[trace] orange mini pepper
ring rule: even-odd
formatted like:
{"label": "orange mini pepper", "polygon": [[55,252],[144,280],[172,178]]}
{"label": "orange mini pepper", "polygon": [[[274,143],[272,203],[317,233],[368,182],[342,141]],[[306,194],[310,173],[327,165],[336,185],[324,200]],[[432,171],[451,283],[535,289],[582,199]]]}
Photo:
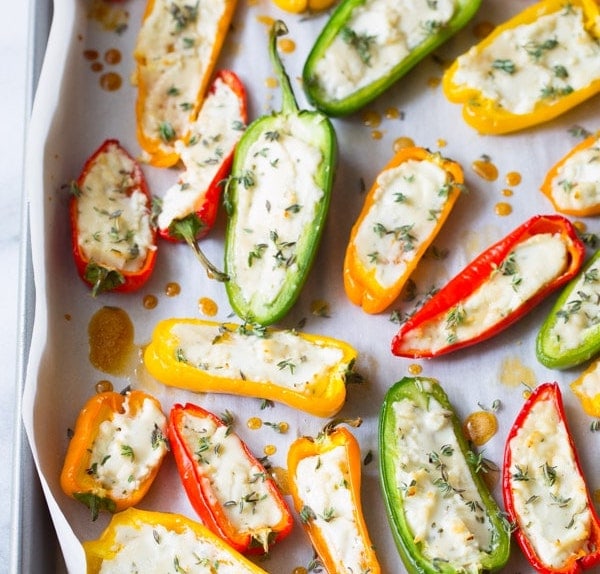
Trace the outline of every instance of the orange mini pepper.
{"label": "orange mini pepper", "polygon": [[113,516],[108,526],[98,539],[84,542],[88,574],[97,574],[105,568],[124,566],[123,570],[134,564],[139,572],[219,572],[224,571],[242,574],[267,574],[264,570],[234,550],[205,526],[182,515],[178,514],[130,508]]}
{"label": "orange mini pepper", "polygon": [[[367,528],[362,509],[360,492],[361,486],[361,467],[362,461],[359,444],[353,434],[343,427],[336,426],[341,422],[357,426],[361,425],[361,419],[351,421],[333,421],[316,437],[302,437],[293,442],[288,451],[287,462],[290,492],[297,512],[314,548],[328,573],[349,574],[355,572],[365,572],[377,574],[381,571]],[[344,522],[343,537],[335,533],[337,519]],[[347,548],[353,548],[352,552],[347,552]]]}
{"label": "orange mini pepper", "polygon": [[560,213],[582,217],[600,215],[600,132],[589,136],[573,148],[550,169],[541,187],[541,191],[548,197],[556,210]]}
{"label": "orange mini pepper", "polygon": [[400,150],[380,173],[367,195],[361,212],[352,229],[345,257],[343,274],[345,290],[350,300],[368,313],[377,313],[383,311],[396,299],[421,258],[445,222],[457,199],[464,181],[462,168],[459,164],[421,147],[411,147]]}
{"label": "orange mini pepper", "polygon": [[80,412],[68,448],[60,478],[62,491],[90,508],[93,521],[97,518],[100,511],[119,512],[140,502],[151,486],[168,451],[167,432],[167,421],[160,404],[155,398],[140,390],[135,390],[122,394],[110,391],[97,394],[88,400]]}
{"label": "orange mini pepper", "polygon": [[[496,27],[490,35],[454,61],[443,76],[442,86],[445,95],[452,102],[462,104],[464,120],[479,132],[485,134],[499,134],[517,131],[552,120],[591,97],[600,91],[600,62],[598,58],[597,43],[600,36],[600,5],[594,0],[541,0],[528,7],[504,23]],[[587,59],[588,70],[579,74],[579,83],[574,85],[573,62]],[[532,28],[543,18],[565,18],[536,28]],[[573,55],[573,47],[564,43],[572,39],[581,52]],[[590,46],[586,53],[583,46]],[[559,23],[566,23],[562,28]]]}
{"label": "orange mini pepper", "polygon": [[149,163],[158,167],[169,167],[177,163],[179,156],[173,144],[178,140],[187,141],[193,123],[199,112],[237,4],[237,0],[204,0],[194,3],[148,0],[134,51],[134,57],[137,63],[135,79],[138,88],[136,105],[137,135],[140,145],[147,155]]}

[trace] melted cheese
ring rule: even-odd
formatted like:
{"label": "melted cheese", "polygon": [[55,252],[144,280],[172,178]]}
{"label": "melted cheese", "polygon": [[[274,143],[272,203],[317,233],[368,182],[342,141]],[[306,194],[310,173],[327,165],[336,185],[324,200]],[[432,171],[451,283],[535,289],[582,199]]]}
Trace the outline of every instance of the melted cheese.
{"label": "melted cheese", "polygon": [[246,301],[257,299],[268,302],[273,301],[280,292],[288,274],[300,270],[295,257],[302,240],[311,241],[310,237],[303,237],[307,229],[311,227],[316,216],[319,202],[323,199],[324,192],[315,179],[323,160],[322,152],[313,141],[302,120],[295,115],[280,118],[278,125],[251,145],[245,156],[245,164],[239,167],[240,179],[237,185],[236,212],[233,233],[235,237],[235,248],[232,253],[233,263],[228,271]]}
{"label": "melted cheese", "polygon": [[448,199],[447,172],[434,162],[426,161],[409,160],[396,167],[384,171],[377,178],[377,187],[370,210],[362,221],[355,238],[356,252],[367,273],[373,273],[378,283],[384,288],[395,284],[405,273],[407,267],[417,254],[423,242],[429,239],[437,224],[437,215],[444,207]]}
{"label": "melted cheese", "polygon": [[375,81],[387,75],[406,58],[421,44],[434,35],[449,22],[455,13],[458,5],[457,0],[439,0],[435,2],[424,0],[401,1],[381,0],[366,0],[353,9],[351,16],[343,30],[335,38],[315,67],[315,75],[321,89],[333,100],[344,98]]}
{"label": "melted cheese", "polygon": [[78,243],[87,260],[109,268],[130,272],[138,271],[143,265],[150,249],[154,249],[149,201],[147,196],[135,187],[138,183],[135,178],[135,162],[116,145],[109,145],[106,150],[96,156],[79,188],[77,220],[78,236]]}
{"label": "melted cheese", "polygon": [[559,568],[572,556],[585,549],[589,537],[592,517],[588,504],[585,484],[577,470],[564,422],[560,419],[552,400],[543,400],[535,404],[518,433],[509,443],[512,456],[510,470],[512,476],[511,485],[516,513],[519,518],[519,525],[544,563]]}
{"label": "melted cheese", "polygon": [[458,342],[472,339],[494,326],[537,294],[541,289],[563,273],[567,265],[568,250],[563,239],[560,235],[546,233],[535,235],[518,244],[496,272],[485,282],[456,307],[408,332],[404,335],[402,347],[412,349],[437,350]]}
{"label": "melted cheese", "polygon": [[200,538],[189,528],[178,531],[168,529],[161,525],[142,525],[138,527],[128,526],[118,526],[114,543],[114,556],[104,559],[99,570],[100,574],[131,574],[157,572],[193,572],[197,574],[249,574],[256,573],[256,568],[252,569],[234,558],[228,552],[206,539]]}
{"label": "melted cheese", "polygon": [[197,462],[202,468],[203,474],[207,477],[214,496],[224,510],[228,520],[235,530],[241,534],[248,533],[268,546],[268,535],[282,519],[282,513],[269,488],[268,477],[263,469],[248,459],[242,442],[236,434],[231,432],[227,426],[217,425],[210,419],[185,414],[183,418],[182,433],[190,451],[194,453]]}
{"label": "melted cheese", "polygon": [[160,229],[167,229],[173,220],[180,219],[196,211],[203,203],[208,189],[221,167],[223,160],[229,157],[243,132],[244,126],[239,100],[235,92],[221,79],[215,81],[215,89],[208,95],[192,128],[192,134],[188,142],[178,141],[174,144],[185,170],[180,179],[175,185],[168,189],[162,201],[162,209],[157,220]]}
{"label": "melted cheese", "polygon": [[430,397],[425,408],[407,399],[393,403],[396,444],[390,447],[396,454],[396,485],[403,493],[403,511],[414,540],[427,558],[451,562],[456,571],[475,572],[481,571],[481,562],[492,549],[492,527],[482,499],[474,482],[455,435],[450,412]]}
{"label": "melted cheese", "polygon": [[354,505],[349,487],[349,471],[347,463],[345,446],[340,445],[317,455],[304,458],[298,464],[294,478],[298,489],[298,495],[305,506],[310,508],[314,514],[311,519],[319,530],[333,558],[334,563],[339,567],[336,572],[341,573],[365,572],[366,558],[370,551],[365,547],[357,524]]}
{"label": "melted cheese", "polygon": [[453,78],[453,84],[479,91],[486,98],[498,103],[504,109],[515,114],[526,114],[533,111],[538,102],[552,103],[563,96],[587,86],[600,78],[600,46],[595,38],[585,29],[582,10],[574,5],[538,18],[534,23],[521,25],[503,32],[489,45],[480,51],[476,46],[458,58],[458,67]]}
{"label": "melted cheese", "polygon": [[166,417],[153,401],[145,398],[142,408],[133,415],[130,411],[129,402],[125,400],[123,413],[115,413],[111,419],[102,422],[92,447],[90,457],[90,469],[93,469],[95,479],[104,488],[110,491],[113,498],[126,498],[139,487],[160,462],[168,450],[167,442],[164,438],[166,434]]}
{"label": "melted cheese", "polygon": [[596,144],[577,152],[568,158],[559,168],[556,175],[550,183],[551,195],[558,209],[569,210],[584,210],[600,205],[600,144],[596,140]]}
{"label": "melted cheese", "polygon": [[558,312],[558,318],[549,330],[549,339],[557,348],[557,353],[567,352],[580,346],[589,337],[594,333],[600,332],[600,258],[598,258],[586,269],[585,273],[581,274],[572,288],[571,295]]}
{"label": "melted cheese", "polygon": [[316,381],[339,367],[344,354],[340,348],[325,347],[307,340],[289,331],[277,331],[270,333],[268,337],[232,332],[221,333],[218,327],[179,323],[172,328],[172,335],[178,339],[179,347],[178,351],[186,362],[214,376],[276,384],[295,391],[310,394]]}

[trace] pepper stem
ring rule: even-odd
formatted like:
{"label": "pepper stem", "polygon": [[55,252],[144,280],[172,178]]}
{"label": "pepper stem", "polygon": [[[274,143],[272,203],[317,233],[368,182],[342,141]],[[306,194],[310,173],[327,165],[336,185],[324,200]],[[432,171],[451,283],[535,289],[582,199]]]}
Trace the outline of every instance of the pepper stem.
{"label": "pepper stem", "polygon": [[229,281],[229,276],[215,267],[205,255],[199,246],[197,238],[204,225],[200,219],[195,213],[178,220],[174,220],[169,227],[169,233],[176,239],[184,240],[192,249],[197,259],[205,269],[209,278],[222,282]]}
{"label": "pepper stem", "polygon": [[353,428],[358,428],[362,423],[362,418],[358,417],[353,419],[341,418],[333,419],[323,427],[322,431],[319,433],[319,437],[325,437],[332,433],[340,424],[345,424]]}
{"label": "pepper stem", "polygon": [[297,102],[293,92],[289,78],[285,70],[277,49],[277,39],[281,36],[288,34],[288,29],[285,23],[281,20],[276,20],[273,25],[270,32],[269,53],[272,64],[277,78],[281,87],[282,93],[282,113],[286,114],[297,113],[299,110]]}

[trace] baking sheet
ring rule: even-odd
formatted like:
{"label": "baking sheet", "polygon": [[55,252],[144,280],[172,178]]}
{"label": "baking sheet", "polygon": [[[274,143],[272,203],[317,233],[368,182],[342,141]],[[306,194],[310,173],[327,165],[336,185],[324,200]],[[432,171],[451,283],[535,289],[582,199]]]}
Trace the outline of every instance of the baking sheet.
{"label": "baking sheet", "polygon": [[[505,137],[479,136],[461,120],[459,107],[446,102],[439,86],[442,66],[476,41],[473,31],[478,22],[499,23],[531,2],[522,1],[485,0],[472,23],[365,110],[371,114],[334,120],[340,146],[336,181],[329,216],[319,253],[300,300],[278,327],[291,328],[306,320],[305,331],[342,338],[359,350],[358,370],[368,379],[364,385],[350,387],[342,416],[361,416],[365,422],[355,432],[364,454],[373,453],[373,461],[363,466],[363,503],[367,523],[384,572],[404,572],[387,525],[378,477],[377,416],[386,389],[419,365],[423,375],[438,378],[462,417],[500,399],[499,431],[483,448],[486,457],[500,464],[506,433],[522,403],[524,385],[556,380],[561,384],[567,413],[591,491],[600,488],[599,434],[589,432],[590,421],[567,386],[584,368],[562,372],[547,370],[535,360],[534,343],[537,330],[555,297],[546,301],[518,323],[491,340],[440,359],[416,361],[392,357],[388,347],[397,327],[386,313],[371,317],[349,303],[344,293],[341,273],[343,256],[350,229],[361,208],[364,192],[391,156],[395,139],[406,136],[463,164],[469,193],[463,194],[434,245],[450,251],[445,261],[424,260],[414,277],[420,297],[449,278],[479,252],[536,213],[552,213],[552,207],[538,190],[547,169],[577,142],[568,130],[576,124],[595,131],[600,120],[597,97],[548,125]],[[117,138],[134,154],[139,153],[134,130],[135,88],[128,83],[133,67],[131,54],[145,2],[139,0],[113,4],[111,9],[127,11],[127,29],[119,34],[88,14],[95,1],[55,0],[53,23],[28,137],[26,190],[28,195],[35,290],[35,316],[23,404],[23,418],[42,485],[69,571],[86,571],[80,541],[97,537],[110,520],[106,515],[91,524],[88,511],[60,491],[59,476],[68,441],[67,433],[98,380],[109,378],[118,391],[128,385],[144,388],[158,397],[166,410],[175,402],[194,401],[219,414],[228,408],[236,417],[236,431],[260,457],[266,445],[275,445],[278,451],[269,457],[273,465],[284,467],[288,444],[299,435],[316,434],[326,421],[280,405],[260,411],[260,401],[220,395],[198,395],[166,388],[149,377],[140,366],[119,378],[95,370],[88,358],[87,326],[93,314],[107,304],[125,309],[135,326],[135,342],[140,348],[148,341],[154,325],[163,318],[202,316],[197,301],[206,296],[218,303],[217,321],[232,319],[222,284],[209,280],[185,245],[161,244],[156,272],[141,292],[129,295],[106,294],[94,299],[77,276],[70,252],[68,195],[63,186],[76,178],[86,158],[107,138]],[[232,68],[248,87],[250,118],[278,109],[280,100],[267,54],[268,18],[283,18],[296,49],[282,56],[301,107],[307,106],[298,80],[304,60],[326,17],[288,15],[266,0],[241,0],[218,66]],[[141,508],[176,511],[195,518],[178,479],[173,461],[168,459]],[[292,535],[276,546],[261,566],[270,573],[291,572],[295,566],[307,566],[314,554],[298,522]],[[99,76],[83,53],[94,49],[100,56],[113,47],[124,55],[120,64],[102,66],[124,78],[122,88],[111,93],[100,88]],[[224,215],[222,211],[216,226],[201,246],[213,261],[223,261]],[[144,168],[153,193],[161,195],[177,177],[177,171]],[[497,181],[487,181],[475,174],[470,165],[485,154],[500,170]],[[269,422],[288,421],[291,430],[280,435],[267,425],[252,431],[244,423],[253,415]],[[506,572],[531,572],[515,544]],[[173,298],[165,293],[168,282],[178,282],[182,292]],[[311,312],[316,300],[328,304],[327,317]],[[144,295],[156,295],[159,305],[149,311],[143,304]],[[498,202],[508,203],[513,211],[504,217],[495,214]],[[516,171],[523,177],[519,185],[508,186],[505,176]],[[597,219],[584,220],[590,232],[600,232]],[[393,308],[409,312],[413,303],[398,302]],[[493,494],[501,500],[497,483]]]}

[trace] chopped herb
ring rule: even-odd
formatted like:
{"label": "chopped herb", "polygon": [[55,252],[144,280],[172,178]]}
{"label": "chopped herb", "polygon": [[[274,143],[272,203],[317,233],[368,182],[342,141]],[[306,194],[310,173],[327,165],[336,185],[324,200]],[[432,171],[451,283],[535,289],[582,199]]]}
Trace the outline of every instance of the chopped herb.
{"label": "chopped herb", "polygon": [[511,60],[507,59],[497,59],[492,62],[492,68],[496,70],[500,70],[512,75],[515,73],[516,69],[515,63]]}
{"label": "chopped herb", "polygon": [[348,27],[344,27],[341,32],[341,37],[344,42],[356,50],[361,61],[366,65],[370,65],[371,53],[371,48],[376,38],[376,36],[361,34],[357,34],[355,31]]}
{"label": "chopped herb", "polygon": [[158,128],[160,138],[167,143],[171,142],[176,137],[176,133],[172,125],[168,122],[161,122]]}

